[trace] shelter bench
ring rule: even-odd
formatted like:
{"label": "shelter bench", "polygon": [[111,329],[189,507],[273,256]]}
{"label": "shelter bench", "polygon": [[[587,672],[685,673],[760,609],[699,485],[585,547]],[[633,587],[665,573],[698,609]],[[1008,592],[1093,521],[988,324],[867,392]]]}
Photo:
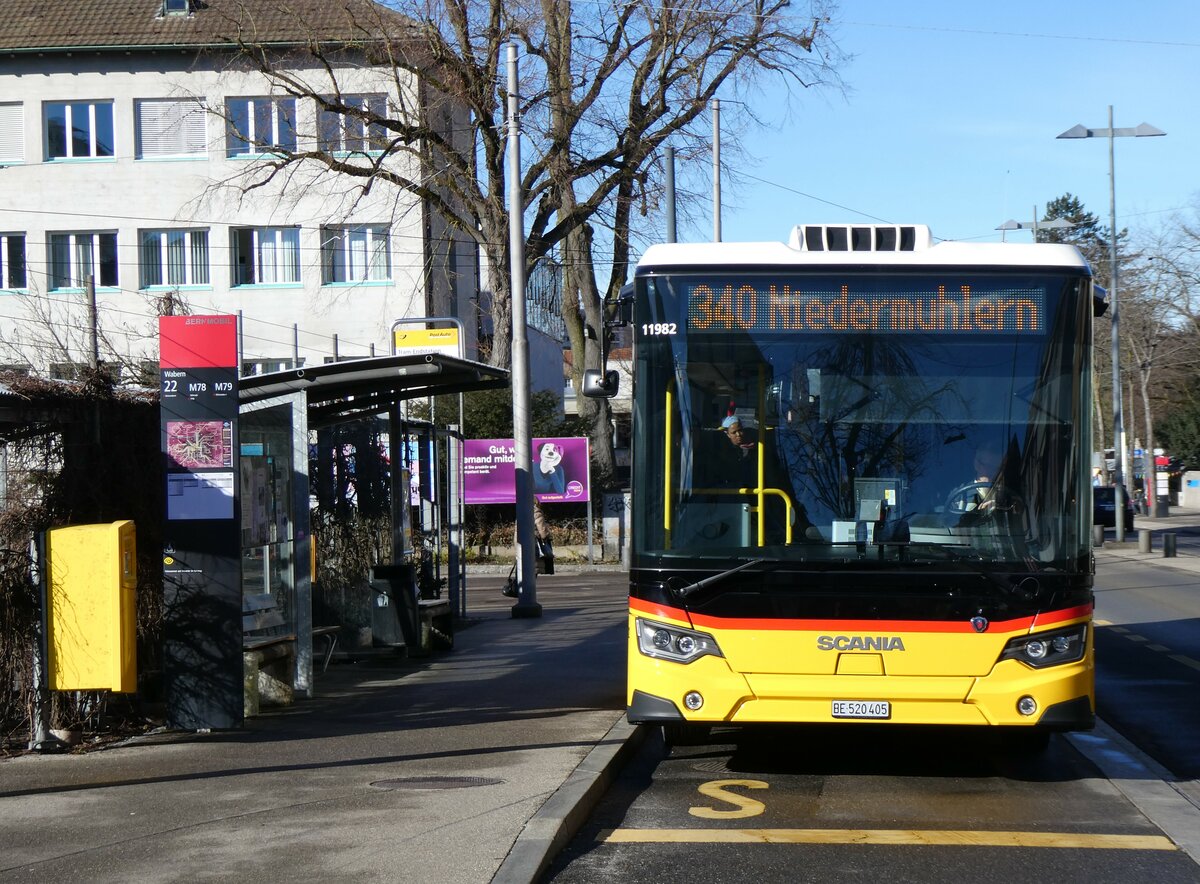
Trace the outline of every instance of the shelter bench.
{"label": "shelter bench", "polygon": [[444,598],[417,600],[419,619],[419,635],[417,655],[422,656],[429,655],[434,650],[450,650],[453,646],[453,618],[449,600]]}
{"label": "shelter bench", "polygon": [[296,646],[296,635],[287,630],[287,623],[275,599],[268,593],[261,593],[243,597],[243,659],[244,717],[250,717],[258,714],[262,705],[291,705],[294,698],[294,681]]}

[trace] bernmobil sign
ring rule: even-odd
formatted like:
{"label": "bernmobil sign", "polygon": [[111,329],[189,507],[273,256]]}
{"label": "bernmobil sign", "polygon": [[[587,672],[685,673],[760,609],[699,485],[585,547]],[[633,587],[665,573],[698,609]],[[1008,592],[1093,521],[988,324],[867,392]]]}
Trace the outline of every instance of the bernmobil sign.
{"label": "bernmobil sign", "polygon": [[[532,467],[532,483],[536,499],[543,503],[566,502],[587,502],[590,498],[590,473],[589,440],[585,438],[560,438],[533,438]],[[486,439],[482,440],[463,440],[463,480],[464,502],[468,504],[498,504],[515,502],[515,463],[514,442],[510,439]]]}

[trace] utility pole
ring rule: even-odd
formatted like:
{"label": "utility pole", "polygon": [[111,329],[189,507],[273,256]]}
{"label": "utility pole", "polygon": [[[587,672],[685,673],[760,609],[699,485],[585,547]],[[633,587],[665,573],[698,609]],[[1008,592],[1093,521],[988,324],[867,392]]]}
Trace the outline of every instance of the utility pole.
{"label": "utility pole", "polygon": [[508,140],[511,294],[512,317],[511,354],[514,421],[514,439],[517,539],[517,578],[518,600],[511,610],[513,618],[532,618],[541,616],[541,607],[536,600],[536,579],[532,473],[531,393],[525,298],[523,199],[521,175],[517,47],[515,42],[507,46],[508,92]]}
{"label": "utility pole", "polygon": [[86,286],[89,314],[88,332],[89,336],[89,367],[95,372],[99,366],[98,319],[94,274],[88,274]]}
{"label": "utility pole", "polygon": [[713,171],[713,218],[714,230],[713,241],[718,243],[722,241],[721,226],[720,140],[720,103],[718,99],[713,99],[711,103],[713,122],[713,144],[712,149]]}
{"label": "utility pole", "polygon": [[670,243],[676,242],[676,216],[675,193],[674,158],[674,147],[666,146],[665,151],[665,175],[667,222],[666,241]]}

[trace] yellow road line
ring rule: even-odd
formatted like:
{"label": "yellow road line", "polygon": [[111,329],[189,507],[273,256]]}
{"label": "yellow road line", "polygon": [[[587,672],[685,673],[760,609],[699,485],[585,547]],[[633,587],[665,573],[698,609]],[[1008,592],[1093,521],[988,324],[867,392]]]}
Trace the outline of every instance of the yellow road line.
{"label": "yellow road line", "polygon": [[904,846],[1038,847],[1049,848],[1149,850],[1172,851],[1179,849],[1165,836],[1042,832],[998,831],[816,829],[739,829],[709,828],[649,829],[623,828],[601,831],[597,840],[604,843],[772,843],[795,844],[850,844]]}

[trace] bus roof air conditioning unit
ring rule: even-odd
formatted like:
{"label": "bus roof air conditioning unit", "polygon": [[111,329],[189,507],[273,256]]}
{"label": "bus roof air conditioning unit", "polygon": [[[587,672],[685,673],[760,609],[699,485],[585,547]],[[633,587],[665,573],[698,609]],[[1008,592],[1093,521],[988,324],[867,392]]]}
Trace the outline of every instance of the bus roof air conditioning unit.
{"label": "bus roof air conditioning unit", "polygon": [[790,248],[808,252],[825,251],[839,252],[844,251],[888,252],[925,250],[932,245],[932,237],[927,225],[799,225],[793,228],[789,241]]}

